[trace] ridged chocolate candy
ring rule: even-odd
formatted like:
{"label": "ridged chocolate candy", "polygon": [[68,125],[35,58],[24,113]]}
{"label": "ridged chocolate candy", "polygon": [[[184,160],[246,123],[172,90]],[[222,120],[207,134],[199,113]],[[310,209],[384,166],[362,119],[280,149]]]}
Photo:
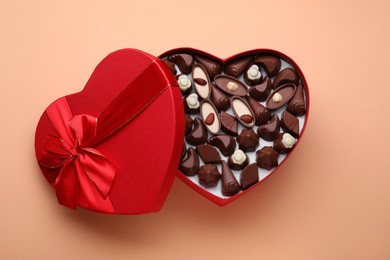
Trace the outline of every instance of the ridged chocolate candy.
{"label": "ridged chocolate candy", "polygon": [[232,196],[236,194],[240,191],[240,185],[229,167],[225,161],[222,161],[222,177],[221,179],[222,183],[221,188],[222,186],[222,194],[225,196]]}
{"label": "ridged chocolate candy", "polygon": [[216,75],[221,74],[222,70],[222,64],[219,63],[219,62],[206,58],[202,56],[194,56],[195,60],[204,66],[208,73],[211,80],[213,80]]}
{"label": "ridged chocolate candy", "polygon": [[269,110],[261,104],[254,99],[250,97],[247,97],[248,104],[249,104],[254,114],[255,120],[256,120],[255,124],[258,125],[266,124],[271,118],[271,114]]}
{"label": "ridged chocolate candy", "polygon": [[242,74],[252,61],[254,59],[250,56],[248,57],[237,59],[226,64],[224,70],[225,74],[229,75],[236,78]]}
{"label": "ridged chocolate candy", "polygon": [[223,111],[222,110],[220,115],[221,123],[221,127],[224,133],[234,136],[237,136],[238,134],[238,125],[237,121],[235,117]]}
{"label": "ridged chocolate candy", "polygon": [[212,89],[211,100],[219,112],[220,111],[226,111],[230,106],[230,99],[220,90],[217,87],[213,86],[212,85]]}
{"label": "ridged chocolate candy", "polygon": [[302,84],[299,84],[296,91],[294,95],[290,101],[287,107],[287,111],[296,116],[301,116],[305,114],[306,113],[306,109],[303,90]]}
{"label": "ridged chocolate candy", "polygon": [[254,129],[243,129],[237,138],[237,141],[241,150],[245,152],[251,152],[255,151],[259,144],[259,136],[252,130]]}

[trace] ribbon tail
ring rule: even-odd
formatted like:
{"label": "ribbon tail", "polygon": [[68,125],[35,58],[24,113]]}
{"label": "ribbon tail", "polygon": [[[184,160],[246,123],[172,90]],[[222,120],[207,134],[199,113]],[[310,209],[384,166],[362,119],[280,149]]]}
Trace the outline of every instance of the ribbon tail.
{"label": "ribbon tail", "polygon": [[63,205],[71,208],[75,210],[77,206],[78,186],[78,182],[77,177],[74,171],[75,160],[73,160],[63,165],[57,178],[55,182],[55,188],[57,197],[59,203]]}

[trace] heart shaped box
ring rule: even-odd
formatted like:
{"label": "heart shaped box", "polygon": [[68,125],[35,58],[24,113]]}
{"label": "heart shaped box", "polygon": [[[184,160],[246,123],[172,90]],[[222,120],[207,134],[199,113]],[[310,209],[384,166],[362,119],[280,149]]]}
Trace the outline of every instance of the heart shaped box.
{"label": "heart shaped box", "polygon": [[306,128],[309,116],[310,106],[310,98],[308,86],[304,75],[298,65],[289,57],[281,52],[270,49],[255,49],[236,54],[227,58],[222,59],[211,54],[197,49],[191,48],[177,48],[168,51],[158,56],[161,60],[162,59],[174,54],[185,53],[189,54],[202,56],[209,59],[216,61],[224,65],[233,60],[243,57],[253,55],[269,55],[276,56],[282,59],[290,64],[295,70],[298,74],[302,82],[303,87],[305,91],[306,103],[306,111],[305,120],[302,128],[300,132],[299,138],[297,142],[292,149],[278,166],[273,169],[271,173],[257,183],[246,190],[242,191],[235,195],[230,197],[219,197],[209,192],[204,188],[195,183],[184,174],[178,170],[177,176],[180,179],[190,187],[200,194],[216,204],[220,206],[224,206],[242,196],[254,188],[282,166],[282,165],[293,153],[295,149],[299,143],[303,135]]}

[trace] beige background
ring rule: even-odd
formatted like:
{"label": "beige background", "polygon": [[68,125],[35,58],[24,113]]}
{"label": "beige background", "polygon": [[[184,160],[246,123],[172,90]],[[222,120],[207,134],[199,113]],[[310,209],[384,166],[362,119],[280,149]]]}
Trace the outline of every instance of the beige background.
{"label": "beige background", "polygon": [[[280,259],[390,259],[390,181],[389,152],[390,66],[389,5],[384,1],[244,1],[98,1],[0,1],[0,74],[1,157],[0,186],[1,209],[0,222],[0,259]],[[135,47],[156,55],[179,46],[196,47],[222,57],[253,48],[262,47],[280,50],[295,59],[306,75],[312,98],[311,115],[306,133],[295,153],[278,172],[245,196],[224,208],[219,208],[176,180],[162,211],[156,214],[133,216],[115,216],[95,214],[84,210],[72,211],[57,204],[55,195],[40,173],[35,160],[33,148],[35,126],[45,107],[57,97],[81,90],[95,65],[108,53],[119,48]]]}

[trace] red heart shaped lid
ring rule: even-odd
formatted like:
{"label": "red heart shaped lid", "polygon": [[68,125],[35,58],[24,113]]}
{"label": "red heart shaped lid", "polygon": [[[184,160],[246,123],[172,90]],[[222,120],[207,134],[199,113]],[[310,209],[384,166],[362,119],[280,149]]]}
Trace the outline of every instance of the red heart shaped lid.
{"label": "red heart shaped lid", "polygon": [[180,158],[183,144],[184,126],[184,111],[181,93],[176,80],[165,63],[151,55],[135,49],[123,49],[110,54],[98,64],[84,88],[81,92],[65,96],[55,101],[44,111],[37,125],[35,140],[35,149],[38,162],[44,176],[56,191],[59,203],[71,208],[81,207],[98,212],[118,214],[137,214],[157,211],[161,208],[172,185]]}

